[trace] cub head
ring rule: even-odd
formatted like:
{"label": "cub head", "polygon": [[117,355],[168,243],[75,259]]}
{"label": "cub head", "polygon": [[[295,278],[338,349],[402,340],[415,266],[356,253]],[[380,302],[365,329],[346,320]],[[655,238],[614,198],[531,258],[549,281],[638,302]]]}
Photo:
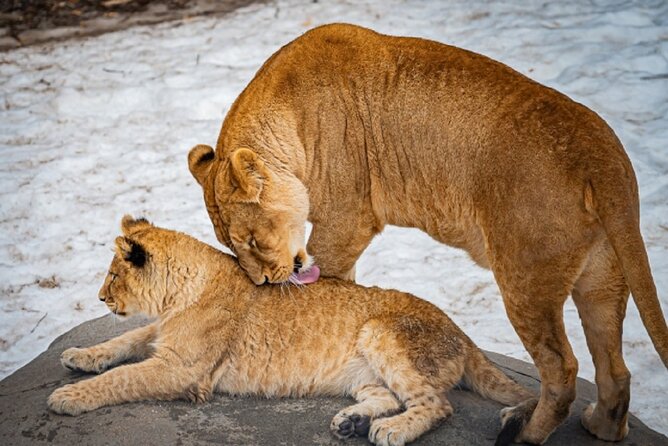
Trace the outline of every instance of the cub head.
{"label": "cub head", "polygon": [[228,157],[218,156],[210,146],[199,145],[191,149],[188,158],[189,168],[193,176],[203,189],[205,203],[218,240],[237,255],[240,265],[255,284],[286,282],[293,272],[300,272],[309,268],[312,262],[306,252],[304,243],[305,225],[309,210],[309,200],[305,186],[291,173],[283,169],[272,168],[264,162],[260,156],[250,149],[239,148]]}
{"label": "cub head", "polygon": [[121,221],[122,236],[115,238],[115,254],[104,282],[98,294],[100,300],[105,302],[110,311],[119,316],[130,316],[136,314],[144,314],[150,316],[157,316],[173,305],[196,284],[198,260],[190,257],[197,250],[187,244],[194,242],[185,235],[155,227],[145,219],[135,219],[126,215]]}

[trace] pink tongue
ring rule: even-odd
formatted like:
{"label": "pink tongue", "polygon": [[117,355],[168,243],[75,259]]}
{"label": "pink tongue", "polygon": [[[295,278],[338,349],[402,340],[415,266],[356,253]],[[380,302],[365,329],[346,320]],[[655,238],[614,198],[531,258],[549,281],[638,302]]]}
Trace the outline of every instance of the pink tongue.
{"label": "pink tongue", "polygon": [[315,282],[319,279],[320,273],[320,268],[316,265],[312,265],[309,269],[300,273],[294,274],[294,273],[290,276],[291,280],[295,280],[302,284],[310,284]]}

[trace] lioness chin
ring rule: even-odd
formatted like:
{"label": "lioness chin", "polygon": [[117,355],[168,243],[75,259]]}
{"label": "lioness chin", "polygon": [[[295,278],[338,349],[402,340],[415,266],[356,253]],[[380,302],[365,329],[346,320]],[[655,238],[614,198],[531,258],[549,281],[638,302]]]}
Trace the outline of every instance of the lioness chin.
{"label": "lioness chin", "polygon": [[[141,313],[159,318],[155,322],[88,349],[71,348],[62,353],[62,364],[68,368],[101,374],[96,377],[59,388],[48,399],[49,408],[58,413],[74,415],[108,405],[138,400],[187,398],[196,401],[205,401],[215,392],[272,396],[352,395],[358,403],[340,411],[332,420],[330,430],[338,437],[367,436],[371,442],[381,445],[402,445],[418,437],[454,412],[444,394],[463,378],[477,393],[507,405],[531,400],[532,395],[493,366],[465,334],[437,307],[412,295],[396,291],[364,287],[336,279],[325,279],[302,289],[289,291],[281,287],[256,287],[243,272],[235,259],[184,234],[155,227],[145,220],[122,219],[123,236],[116,238],[116,253],[99,295],[113,313],[127,315]],[[142,361],[106,370],[129,359]]]}
{"label": "lioness chin", "polygon": [[[235,251],[244,270],[255,283],[280,283],[315,258],[323,276],[354,279],[354,263],[385,224],[420,228],[438,241],[467,250],[476,263],[493,270],[511,323],[539,369],[542,382],[541,400],[533,414],[525,407],[514,410],[517,416],[532,415],[516,440],[541,444],[565,418],[574,399],[578,365],[564,331],[563,304],[570,294],[576,304],[595,366],[599,400],[583,412],[583,425],[600,439],[619,440],[626,436],[631,377],[622,357],[622,325],[630,290],[650,336],[664,363],[668,366],[668,330],[656,292],[639,227],[638,193],[633,168],[620,142],[606,123],[591,110],[495,61],[469,51],[423,39],[387,36],[353,25],[336,24],[315,28],[283,47],[268,59],[232,106],[223,123],[215,150],[203,144],[192,149],[188,158],[190,170],[203,189],[205,203],[219,241]],[[314,225],[308,244],[304,247],[304,225],[307,219]]]}

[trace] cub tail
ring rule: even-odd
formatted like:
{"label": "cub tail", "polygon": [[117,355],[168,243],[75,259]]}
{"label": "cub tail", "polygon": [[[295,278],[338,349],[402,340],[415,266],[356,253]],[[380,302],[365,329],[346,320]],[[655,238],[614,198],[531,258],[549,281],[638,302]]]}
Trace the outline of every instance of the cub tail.
{"label": "cub tail", "polygon": [[501,403],[508,406],[514,406],[521,402],[535,397],[535,395],[531,392],[511,379],[492,363],[477,347],[473,346],[465,362],[464,375],[464,379],[471,389],[482,396]]}
{"label": "cub tail", "polygon": [[502,428],[496,439],[495,446],[505,446],[511,444],[520,433],[530,418],[537,404],[536,395],[514,381],[493,364],[477,347],[473,346],[465,362],[464,379],[471,389],[482,396],[512,407],[506,407],[501,412]]}

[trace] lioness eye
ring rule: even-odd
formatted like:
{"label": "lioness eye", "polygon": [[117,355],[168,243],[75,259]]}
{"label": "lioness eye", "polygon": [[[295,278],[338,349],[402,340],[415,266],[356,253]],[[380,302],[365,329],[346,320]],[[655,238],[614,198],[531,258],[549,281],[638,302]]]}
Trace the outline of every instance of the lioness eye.
{"label": "lioness eye", "polygon": [[255,239],[251,236],[248,242],[248,245],[252,248],[257,248],[257,243]]}

